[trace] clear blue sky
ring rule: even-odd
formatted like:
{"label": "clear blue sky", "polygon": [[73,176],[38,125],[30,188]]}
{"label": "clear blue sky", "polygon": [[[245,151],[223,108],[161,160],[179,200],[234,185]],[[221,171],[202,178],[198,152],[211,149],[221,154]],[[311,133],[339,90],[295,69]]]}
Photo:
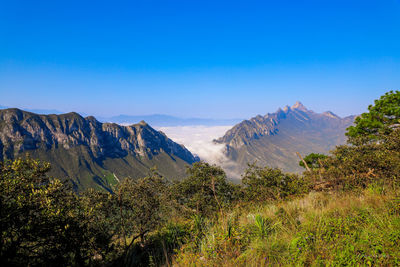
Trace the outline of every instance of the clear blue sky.
{"label": "clear blue sky", "polygon": [[0,105],[26,108],[57,109],[63,111],[75,111],[98,115],[130,114],[134,115],[160,113],[188,117],[243,118],[274,111],[279,107],[300,100],[308,107],[316,111],[330,110],[342,116],[364,112],[367,105],[386,91],[400,89],[400,0],[354,1],[350,0],[258,1],[155,0],[127,1],[37,1],[1,0],[0,5]]}

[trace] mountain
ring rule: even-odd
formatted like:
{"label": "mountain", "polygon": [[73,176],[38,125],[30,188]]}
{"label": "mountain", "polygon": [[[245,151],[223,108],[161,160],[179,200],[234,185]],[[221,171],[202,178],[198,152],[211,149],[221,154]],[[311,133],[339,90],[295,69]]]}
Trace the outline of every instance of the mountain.
{"label": "mountain", "polygon": [[319,114],[307,109],[302,103],[298,102],[291,107],[287,106],[274,113],[263,116],[259,115],[248,120],[245,120],[231,128],[224,136],[214,142],[226,145],[225,153],[228,158],[237,164],[237,171],[242,172],[246,167],[248,163],[257,162],[257,164],[262,166],[267,165],[273,167],[278,167],[288,172],[301,172],[303,169],[298,165],[299,159],[295,152],[298,152],[304,156],[310,153],[327,153],[337,145],[346,143],[345,131],[353,122],[356,116],[352,116],[341,118],[330,111]]}
{"label": "mountain", "polygon": [[[26,111],[39,114],[58,114],[56,115],[62,114],[62,112],[58,110],[52,109],[23,109]],[[0,109],[7,109],[11,107],[5,106],[0,105]]]}
{"label": "mountain", "polygon": [[120,115],[108,118],[98,118],[104,122],[112,122],[122,124],[129,124],[134,122],[138,122],[144,120],[150,124],[154,126],[160,127],[171,126],[188,126],[195,125],[214,126],[233,125],[241,121],[241,119],[217,119],[195,118],[183,118],[166,115],[160,114],[155,114],[153,115],[144,115],[140,116],[140,115],[135,116],[129,115]]}
{"label": "mountain", "polygon": [[70,180],[77,191],[90,187],[102,188],[111,191],[112,187],[120,179],[127,177],[135,178],[147,176],[151,167],[156,166],[159,172],[170,179],[176,179],[185,176],[185,167],[198,160],[185,147],[174,142],[161,132],[155,130],[143,121],[129,126],[122,126],[112,123],[101,123],[93,117],[83,117],[75,112],[58,115],[40,115],[16,109],[0,110],[0,160],[11,159],[28,152],[33,157],[52,163],[50,175],[64,179]]}
{"label": "mountain", "polygon": [[[230,126],[240,122],[243,119],[221,119],[199,118],[184,118],[167,115],[163,114],[141,115],[126,115],[122,114],[115,116],[110,117],[104,116],[96,116],[97,120],[104,123],[116,123],[125,125],[129,125],[137,123],[143,120],[154,127],[185,126],[201,125],[206,126]],[[60,111],[55,109],[28,109],[24,108],[23,110],[34,113],[46,115],[50,114],[54,114],[59,115],[64,113]],[[8,109],[11,107],[0,105],[0,109]],[[87,114],[82,112],[78,112],[82,116],[87,116]]]}

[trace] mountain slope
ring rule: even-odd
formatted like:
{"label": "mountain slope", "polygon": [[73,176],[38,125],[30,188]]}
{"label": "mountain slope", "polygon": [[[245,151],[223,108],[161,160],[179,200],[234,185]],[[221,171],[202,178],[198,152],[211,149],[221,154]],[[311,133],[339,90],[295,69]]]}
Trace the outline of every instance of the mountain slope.
{"label": "mountain slope", "polygon": [[179,178],[185,176],[185,166],[193,163],[197,159],[184,147],[175,143],[164,134],[155,130],[143,121],[137,124],[126,126],[110,123],[100,123],[93,117],[84,118],[76,113],[70,113],[59,115],[40,115],[16,109],[0,110],[0,159],[13,158],[28,152],[34,157],[52,163],[51,175],[61,178],[71,180],[76,190],[81,190],[88,187],[101,187],[108,190],[120,179],[127,177],[136,178],[146,176],[152,167],[156,166],[160,173],[171,179]]}
{"label": "mountain slope", "polygon": [[353,123],[355,116],[350,116],[345,118],[341,118],[331,112],[326,112],[319,114],[309,110],[298,101],[293,107],[286,106],[284,109],[279,109],[276,113],[268,114],[264,116],[259,115],[236,125],[231,129],[222,137],[214,141],[226,145],[226,153],[227,157],[237,163],[239,172],[243,171],[246,167],[248,163],[256,162],[260,165],[267,165],[273,167],[278,167],[289,172],[301,172],[302,168],[298,166],[299,160],[295,152],[305,155],[313,152],[318,153],[327,153],[337,145],[345,143],[346,139],[345,134],[345,130]]}

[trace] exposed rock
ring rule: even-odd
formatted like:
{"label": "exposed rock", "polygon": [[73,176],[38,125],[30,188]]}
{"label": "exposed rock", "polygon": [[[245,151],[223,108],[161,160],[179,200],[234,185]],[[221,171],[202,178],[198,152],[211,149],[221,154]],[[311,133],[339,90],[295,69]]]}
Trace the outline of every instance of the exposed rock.
{"label": "exposed rock", "polygon": [[319,114],[307,109],[301,102],[297,102],[291,107],[287,106],[282,109],[278,109],[277,112],[263,116],[259,115],[248,120],[243,121],[232,128],[222,137],[214,141],[226,145],[226,155],[238,165],[238,172],[242,172],[246,167],[248,163],[256,162],[260,165],[267,165],[273,167],[278,167],[290,172],[301,172],[302,168],[298,164],[299,160],[295,153],[299,152],[304,155],[314,152],[319,153],[327,153],[337,145],[345,143],[346,139],[345,134],[346,128],[353,123],[355,116],[350,116],[345,118],[341,118],[330,111]]}
{"label": "exposed rock", "polygon": [[[26,152],[35,153],[39,151],[41,155],[45,154],[44,159],[50,159],[53,164],[53,168],[66,170],[71,162],[59,163],[49,155],[55,151],[67,151],[65,153],[75,154],[77,160],[85,155],[85,160],[96,164],[102,169],[109,171],[104,166],[104,161],[112,159],[122,159],[129,157],[136,160],[138,164],[149,165],[152,159],[162,154],[169,156],[164,158],[162,163],[169,161],[176,166],[176,175],[181,176],[184,171],[184,166],[176,163],[177,159],[190,165],[197,160],[185,147],[174,142],[163,133],[157,131],[143,121],[129,126],[123,126],[113,123],[100,123],[92,116],[85,118],[76,113],[70,113],[58,115],[40,115],[15,109],[0,110],[0,159],[13,158]],[[71,172],[67,171],[67,178],[76,179],[86,179],[86,177],[71,177]],[[89,170],[94,176],[102,176],[97,171]],[[83,148],[85,152],[76,152]],[[123,172],[128,174],[128,168]],[[113,170],[118,176],[118,170]],[[171,170],[167,175],[172,175]],[[153,166],[147,166],[147,170]],[[141,174],[146,175],[141,170]]]}

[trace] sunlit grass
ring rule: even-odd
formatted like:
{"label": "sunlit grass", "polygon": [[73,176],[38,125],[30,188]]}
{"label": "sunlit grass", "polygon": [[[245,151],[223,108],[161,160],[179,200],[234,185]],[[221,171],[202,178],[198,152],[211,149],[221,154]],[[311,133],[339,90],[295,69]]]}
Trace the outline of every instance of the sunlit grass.
{"label": "sunlit grass", "polygon": [[173,263],[178,266],[256,266],[275,265],[279,266],[308,265],[316,266],[323,265],[394,265],[399,264],[400,256],[398,245],[400,241],[400,218],[396,210],[400,207],[394,202],[396,198],[392,192],[384,195],[368,189],[362,192],[342,193],[331,193],[313,192],[303,197],[287,201],[241,207],[226,212],[210,225],[201,241],[201,245],[197,248],[186,244],[179,251]]}

